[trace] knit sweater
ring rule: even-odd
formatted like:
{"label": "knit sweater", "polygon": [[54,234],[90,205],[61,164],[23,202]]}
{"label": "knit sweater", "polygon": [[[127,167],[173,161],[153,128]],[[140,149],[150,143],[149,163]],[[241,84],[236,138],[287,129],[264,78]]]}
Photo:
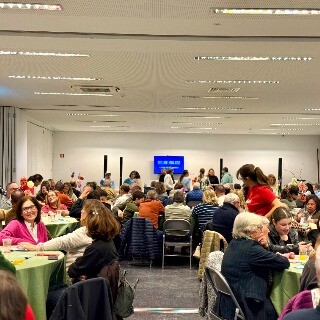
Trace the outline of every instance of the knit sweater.
{"label": "knit sweater", "polygon": [[28,242],[32,244],[38,244],[36,243],[46,242],[48,239],[47,234],[47,230],[43,222],[41,220],[40,222],[36,224],[38,241],[36,242],[33,237],[30,233],[24,221],[20,222],[19,220],[12,220],[0,233],[0,242],[2,245],[2,240],[7,238],[11,238],[12,240],[12,244],[15,245],[19,244],[21,242]]}

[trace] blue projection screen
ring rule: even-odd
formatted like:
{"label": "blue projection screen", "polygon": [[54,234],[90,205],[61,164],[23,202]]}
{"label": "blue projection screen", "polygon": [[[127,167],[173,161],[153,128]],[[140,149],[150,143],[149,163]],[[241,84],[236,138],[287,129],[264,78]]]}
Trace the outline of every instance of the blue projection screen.
{"label": "blue projection screen", "polygon": [[165,169],[172,168],[174,173],[176,174],[180,174],[183,172],[184,168],[184,156],[154,156],[154,174],[161,174],[161,169]]}

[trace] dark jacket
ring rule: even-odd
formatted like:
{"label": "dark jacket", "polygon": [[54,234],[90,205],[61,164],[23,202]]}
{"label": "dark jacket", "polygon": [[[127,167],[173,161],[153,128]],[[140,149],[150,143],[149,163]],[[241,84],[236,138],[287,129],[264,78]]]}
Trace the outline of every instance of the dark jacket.
{"label": "dark jacket", "polygon": [[319,304],[316,308],[306,309],[297,310],[293,312],[290,313],[283,318],[283,320],[299,320],[303,319],[312,320],[320,320],[320,307]]}
{"label": "dark jacket", "polygon": [[106,241],[98,239],[100,240],[94,240],[91,245],[86,248],[84,254],[80,257],[76,259],[74,263],[69,266],[68,271],[69,276],[76,279],[82,275],[86,275],[88,279],[97,277],[99,273],[103,267],[110,264],[119,258],[113,241],[113,240]]}
{"label": "dark jacket", "polygon": [[300,292],[306,290],[311,290],[318,287],[318,283],[317,278],[315,266],[315,257],[313,257],[308,260],[305,265],[300,279]]}
{"label": "dark jacket", "polygon": [[[233,239],[229,244],[225,252],[222,263],[221,271],[228,282],[245,315],[246,320],[267,320],[276,319],[277,316],[271,301],[267,296],[269,271],[282,271],[290,266],[288,259],[280,255],[271,252],[263,248],[258,242],[251,239],[239,238],[241,239]],[[220,308],[221,314],[228,320],[234,318],[235,307],[230,297],[226,296],[219,296]]]}
{"label": "dark jacket", "polygon": [[156,258],[161,256],[161,244],[158,238],[157,231],[153,226],[152,222],[147,219],[143,218],[136,218],[134,217],[127,222],[124,226],[122,230],[120,235],[121,239],[121,245],[119,254],[122,261],[123,260],[129,259],[136,257],[140,259],[143,257],[153,260]]}
{"label": "dark jacket", "polygon": [[280,237],[274,226],[274,224],[270,224],[269,227],[270,232],[269,233],[269,250],[273,252],[286,253],[290,252],[294,252],[295,254],[299,254],[299,248],[298,244],[299,240],[298,237],[298,233],[295,229],[291,228],[289,232],[288,236],[291,242],[291,244],[285,244],[283,240]]}
{"label": "dark jacket", "polygon": [[210,229],[210,230],[215,231],[219,233],[225,238],[228,243],[232,240],[232,232],[234,221],[239,212],[238,210],[233,204],[225,202],[222,207],[217,208],[214,212],[212,216],[212,223]]}
{"label": "dark jacket", "polygon": [[77,218],[78,220],[81,216],[81,212],[83,205],[83,200],[79,198],[72,206],[69,213],[70,217]]}
{"label": "dark jacket", "polygon": [[112,294],[108,280],[101,278],[97,278],[79,282],[66,289],[59,300],[50,319],[51,320],[82,320],[113,319],[113,309]]}
{"label": "dark jacket", "polygon": [[193,189],[193,190],[187,193],[186,198],[186,203],[188,203],[190,201],[202,201],[203,193],[204,192],[200,189]]}

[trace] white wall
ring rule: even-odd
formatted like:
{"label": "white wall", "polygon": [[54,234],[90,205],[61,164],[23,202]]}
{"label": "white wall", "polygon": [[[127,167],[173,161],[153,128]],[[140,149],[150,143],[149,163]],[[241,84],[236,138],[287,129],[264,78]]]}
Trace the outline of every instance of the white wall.
{"label": "white wall", "polygon": [[[274,173],[277,177],[278,158],[283,158],[283,168],[293,172],[297,178],[302,178],[313,182],[317,182],[317,170],[316,151],[320,146],[320,136],[287,136],[217,135],[165,134],[105,133],[75,132],[54,132],[53,167],[53,179],[69,180],[72,171],[79,173],[88,181],[99,181],[103,176],[103,156],[108,154],[108,168],[117,184],[119,180],[119,157],[124,157],[124,165],[123,178],[125,179],[131,170],[137,170],[140,174],[143,181],[149,184],[151,180],[155,180],[159,177],[153,174],[153,155],[185,155],[185,168],[189,170],[192,177],[198,174],[199,168],[204,167],[206,170],[211,167],[215,169],[218,175],[219,169],[219,159],[223,157],[223,164],[228,167],[233,176],[242,164],[252,163],[256,166],[260,166],[265,174]],[[291,173],[283,171],[283,182],[288,183],[292,177]],[[64,158],[60,158],[59,154],[64,154]]]}
{"label": "white wall", "polygon": [[42,175],[45,179],[52,178],[53,154],[53,132],[47,128],[41,123],[33,119],[28,118],[27,125],[27,152],[28,156],[27,161],[27,173],[24,175],[28,177],[32,175],[37,173]]}

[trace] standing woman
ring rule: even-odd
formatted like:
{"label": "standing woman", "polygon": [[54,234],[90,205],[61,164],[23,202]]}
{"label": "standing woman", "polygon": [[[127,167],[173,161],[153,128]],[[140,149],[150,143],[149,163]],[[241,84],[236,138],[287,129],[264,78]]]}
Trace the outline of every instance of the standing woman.
{"label": "standing woman", "polygon": [[164,183],[166,190],[167,194],[169,195],[171,190],[174,188],[174,182],[172,178],[172,175],[171,175],[173,171],[170,167],[168,170],[167,168],[166,174],[164,178]]}
{"label": "standing woman", "polygon": [[244,164],[237,172],[237,179],[242,180],[244,185],[249,188],[246,201],[248,211],[255,213],[259,215],[264,216],[270,219],[273,212],[276,208],[283,206],[283,205],[273,192],[269,186],[268,181],[268,177],[263,174],[262,170],[258,167],[256,167],[252,164]]}
{"label": "standing woman", "polygon": [[275,195],[278,196],[278,185],[276,181],[276,177],[272,174],[270,174],[267,176],[269,185]]}
{"label": "standing woman", "polygon": [[128,178],[124,180],[123,184],[127,184],[130,185],[136,183],[136,171],[132,171],[132,173],[131,171]]}
{"label": "standing woman", "polygon": [[219,180],[217,176],[216,177],[214,169],[210,168],[208,172],[206,182],[205,181],[206,186],[210,186],[214,187],[214,186],[219,184]]}
{"label": "standing woman", "polygon": [[183,171],[179,179],[179,182],[182,183],[183,186],[185,190],[185,192],[189,192],[190,190],[190,185],[191,179],[189,177],[189,171],[187,170],[183,170]]}
{"label": "standing woman", "polygon": [[12,239],[12,244],[15,245],[19,244],[21,242],[28,242],[32,244],[36,244],[48,241],[47,230],[44,224],[41,220],[41,205],[34,197],[30,196],[25,196],[20,199],[17,205],[16,210],[16,219],[10,221],[8,225],[0,232],[0,243],[2,243],[2,240],[8,238]]}

